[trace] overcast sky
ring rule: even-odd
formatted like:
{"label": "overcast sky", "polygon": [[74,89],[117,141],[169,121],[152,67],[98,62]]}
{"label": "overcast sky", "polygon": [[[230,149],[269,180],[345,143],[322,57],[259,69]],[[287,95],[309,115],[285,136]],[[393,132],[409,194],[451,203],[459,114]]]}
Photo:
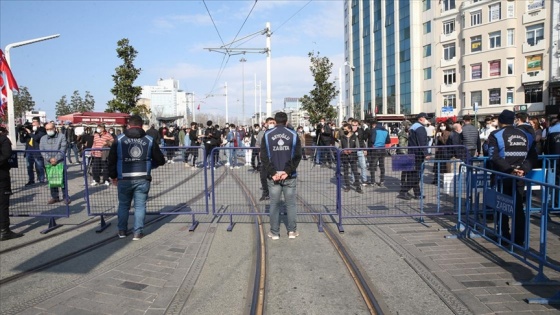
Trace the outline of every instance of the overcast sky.
{"label": "overcast sky", "polygon": [[[332,79],[338,76],[338,68],[342,66],[344,57],[343,0],[316,1],[256,1],[200,1],[19,1],[1,0],[0,5],[0,45],[4,51],[7,44],[54,34],[61,34],[60,38],[11,49],[11,69],[19,85],[27,87],[36,103],[36,109],[45,110],[49,119],[54,119],[55,104],[64,94],[69,98],[76,89],[83,96],[87,90],[95,97],[97,111],[105,111],[106,103],[113,97],[109,90],[113,87],[112,75],[122,62],[116,55],[117,41],[126,37],[138,52],[134,65],[143,70],[134,85],[155,85],[160,78],[174,78],[180,80],[180,87],[188,92],[194,92],[203,112],[224,112],[225,97],[204,97],[208,94],[222,94],[224,82],[228,82],[229,116],[241,116],[242,90],[242,66],[239,60],[243,57],[248,61],[244,64],[245,82],[245,112],[248,117],[254,112],[254,74],[262,84],[262,106],[265,111],[266,81],[266,55],[250,53],[228,57],[216,52],[210,52],[203,48],[218,47],[263,30],[266,22],[270,22],[272,30],[272,88],[273,110],[283,108],[283,97],[301,97],[313,88],[313,80],[310,74],[308,52],[317,51],[334,63]],[[235,48],[266,48],[266,36],[258,35],[236,43]]]}

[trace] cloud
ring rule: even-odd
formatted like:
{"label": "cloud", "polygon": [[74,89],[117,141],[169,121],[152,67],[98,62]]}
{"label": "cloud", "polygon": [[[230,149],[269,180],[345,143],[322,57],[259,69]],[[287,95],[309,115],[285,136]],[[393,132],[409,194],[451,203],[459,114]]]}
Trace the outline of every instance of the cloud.
{"label": "cloud", "polygon": [[211,20],[207,14],[194,14],[190,15],[173,15],[153,18],[155,19],[151,22],[156,30],[172,30],[184,25],[207,26],[212,24]]}

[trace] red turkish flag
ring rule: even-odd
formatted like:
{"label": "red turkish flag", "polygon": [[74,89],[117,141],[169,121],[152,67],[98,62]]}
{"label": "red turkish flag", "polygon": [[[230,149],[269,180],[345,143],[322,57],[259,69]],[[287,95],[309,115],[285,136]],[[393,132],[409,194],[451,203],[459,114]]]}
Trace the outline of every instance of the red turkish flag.
{"label": "red turkish flag", "polygon": [[200,103],[197,108],[197,110],[200,110]]}
{"label": "red turkish flag", "polygon": [[[19,91],[19,88],[15,79],[10,69],[4,54],[2,50],[0,50],[0,76],[6,75],[7,82],[8,86],[10,89]],[[4,89],[4,84],[2,84],[2,85]]]}

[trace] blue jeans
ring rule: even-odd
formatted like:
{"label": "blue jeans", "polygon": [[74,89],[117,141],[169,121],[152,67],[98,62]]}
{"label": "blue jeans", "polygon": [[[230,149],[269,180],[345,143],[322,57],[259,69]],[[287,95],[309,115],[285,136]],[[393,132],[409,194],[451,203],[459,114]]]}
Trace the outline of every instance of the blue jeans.
{"label": "blue jeans", "polygon": [[[363,184],[367,182],[367,169],[366,158],[364,154],[364,151],[357,151],[358,163],[358,167],[359,167],[362,180]],[[352,182],[356,181],[352,172],[350,174],[350,178]]]}
{"label": "blue jeans", "polygon": [[279,235],[280,214],[281,196],[283,192],[286,207],[287,217],[287,228],[288,232],[295,232],[297,228],[296,219],[297,212],[296,205],[296,183],[297,179],[287,179],[280,183],[275,184],[274,180],[268,179],[267,181],[270,198],[270,231],[275,235]]}
{"label": "blue jeans", "polygon": [[238,149],[234,149],[230,150],[225,150],[229,153],[228,160],[228,161],[231,167],[233,167],[237,165],[237,158],[238,160],[237,153]]}
{"label": "blue jeans", "polygon": [[74,143],[68,143],[67,147],[67,151],[66,153],[68,160],[69,163],[72,163],[71,153],[73,150],[76,161],[77,162],[79,162],[79,158],[77,145]]}
{"label": "blue jeans", "polygon": [[46,179],[45,175],[45,171],[44,160],[40,153],[36,152],[31,153],[27,152],[26,155],[27,169],[28,175],[28,179],[31,183],[35,181],[34,170],[34,166],[38,177],[38,181],[44,182]]}
{"label": "blue jeans", "polygon": [[144,179],[140,179],[138,180],[118,180],[118,198],[119,202],[118,207],[118,230],[122,231],[126,231],[128,227],[129,210],[131,206],[131,203],[134,199],[134,234],[143,233],[144,222],[146,211],[146,202],[148,197],[148,193],[150,189],[151,182]]}

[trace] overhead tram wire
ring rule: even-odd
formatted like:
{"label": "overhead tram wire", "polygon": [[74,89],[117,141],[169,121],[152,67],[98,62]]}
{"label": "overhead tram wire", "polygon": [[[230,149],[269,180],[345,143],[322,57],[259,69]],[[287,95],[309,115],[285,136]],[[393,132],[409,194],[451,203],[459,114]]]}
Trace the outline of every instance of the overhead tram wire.
{"label": "overhead tram wire", "polygon": [[222,43],[222,45],[226,45],[225,44],[216,25],[212,16],[207,5],[206,4],[205,0],[203,0],[203,3],[208,13],[211,20],[218,35]]}
{"label": "overhead tram wire", "polygon": [[294,17],[300,12],[308,5],[314,0],[310,0],[304,5],[296,12],[285,21],[277,28],[273,31],[271,31],[271,35],[275,33],[277,31],[284,25]]}
{"label": "overhead tram wire", "polygon": [[240,33],[247,21],[254,9],[258,1],[259,0],[255,0],[255,1],[251,9],[241,26],[234,38],[232,42],[229,46],[228,48],[232,47],[231,46],[236,40]]}

